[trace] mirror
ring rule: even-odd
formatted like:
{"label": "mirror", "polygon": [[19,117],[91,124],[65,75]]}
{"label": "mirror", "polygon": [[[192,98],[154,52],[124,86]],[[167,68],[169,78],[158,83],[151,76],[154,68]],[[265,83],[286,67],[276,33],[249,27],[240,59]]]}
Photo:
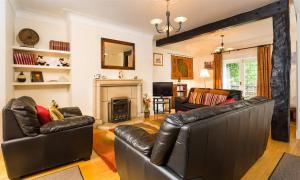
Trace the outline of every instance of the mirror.
{"label": "mirror", "polygon": [[135,70],[135,44],[133,43],[115,40],[103,38],[101,38],[101,55],[102,53],[101,60],[101,67],[104,69],[120,69],[131,70]]}

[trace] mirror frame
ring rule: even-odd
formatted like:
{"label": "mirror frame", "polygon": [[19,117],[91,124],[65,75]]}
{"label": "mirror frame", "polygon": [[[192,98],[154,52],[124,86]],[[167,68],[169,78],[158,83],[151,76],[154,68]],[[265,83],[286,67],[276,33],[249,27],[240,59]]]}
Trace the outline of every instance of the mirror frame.
{"label": "mirror frame", "polygon": [[[135,70],[135,43],[133,43],[117,40],[105,38],[101,38],[101,68],[104,69],[111,69],[128,70]],[[104,58],[105,51],[105,47],[104,45],[106,42],[111,43],[120,44],[125,45],[132,46],[133,50],[133,67],[114,66],[109,65],[105,65],[105,56]]]}

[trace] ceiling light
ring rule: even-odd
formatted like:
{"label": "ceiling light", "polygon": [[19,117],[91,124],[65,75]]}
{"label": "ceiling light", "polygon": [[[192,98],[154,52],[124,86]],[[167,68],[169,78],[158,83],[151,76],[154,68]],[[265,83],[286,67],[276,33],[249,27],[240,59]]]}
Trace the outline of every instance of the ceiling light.
{"label": "ceiling light", "polygon": [[170,22],[170,16],[171,14],[169,10],[169,4],[170,0],[166,0],[167,4],[167,9],[166,13],[167,21],[166,25],[162,27],[158,27],[160,26],[158,25],[162,23],[162,20],[157,18],[150,21],[151,24],[154,25],[155,25],[156,31],[159,33],[167,33],[167,37],[169,37],[171,31],[179,32],[181,30],[182,24],[183,23],[187,21],[187,18],[182,16],[180,16],[174,19],[174,21],[178,23],[178,27],[174,27]]}
{"label": "ceiling light", "polygon": [[187,21],[187,18],[183,16],[181,16],[174,19],[174,21],[178,23],[183,23]]}
{"label": "ceiling light", "polygon": [[149,22],[153,25],[158,25],[162,23],[162,19],[156,18],[154,19],[153,19]]}

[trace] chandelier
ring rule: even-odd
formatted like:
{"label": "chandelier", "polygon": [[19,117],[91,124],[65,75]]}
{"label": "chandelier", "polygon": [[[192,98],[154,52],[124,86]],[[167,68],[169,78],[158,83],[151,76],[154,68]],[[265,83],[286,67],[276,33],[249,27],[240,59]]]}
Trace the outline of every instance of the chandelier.
{"label": "chandelier", "polygon": [[222,43],[221,41],[221,46],[220,46],[215,49],[215,53],[220,53],[220,54],[225,52],[229,52],[235,49],[233,48],[227,48],[225,51],[224,42],[224,35],[221,35]]}
{"label": "chandelier", "polygon": [[167,9],[166,13],[167,21],[165,26],[160,27],[158,26],[162,23],[162,19],[156,18],[151,20],[150,23],[153,25],[155,25],[156,31],[159,33],[166,33],[167,35],[168,38],[169,36],[171,31],[179,32],[181,30],[182,24],[183,23],[187,21],[187,18],[182,16],[180,16],[174,19],[175,22],[178,23],[178,27],[174,27],[171,23],[170,21],[170,17],[169,4],[170,0],[166,0],[167,2]]}

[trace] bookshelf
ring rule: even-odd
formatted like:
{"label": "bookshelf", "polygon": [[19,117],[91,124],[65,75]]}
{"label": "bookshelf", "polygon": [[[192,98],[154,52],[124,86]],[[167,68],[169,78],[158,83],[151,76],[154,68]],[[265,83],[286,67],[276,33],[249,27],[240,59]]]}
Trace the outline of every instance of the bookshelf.
{"label": "bookshelf", "polygon": [[[62,66],[59,61],[59,58],[62,58],[71,65],[71,53],[67,51],[64,51],[45,49],[24,47],[12,46],[13,53],[19,53],[22,55],[27,53],[30,54],[30,61],[26,60],[27,56],[18,56],[18,57],[14,54],[10,60],[13,73],[14,77],[11,83],[14,93],[13,91],[15,97],[25,96],[24,95],[32,97],[38,101],[48,105],[52,99],[68,104],[70,101],[71,87],[72,83],[70,82],[71,76],[72,66]],[[42,72],[43,82],[31,82],[31,72],[35,71]],[[43,59],[47,62],[45,65],[36,65],[36,58],[39,56],[43,56]],[[26,77],[26,82],[18,82],[17,79],[20,72],[23,72]],[[50,61],[54,59],[56,64],[51,64]],[[25,58],[22,60],[18,59],[18,61],[14,58]],[[57,63],[61,66],[56,66]],[[46,64],[49,64],[48,67]]]}
{"label": "bookshelf", "polygon": [[173,84],[173,91],[172,104],[172,108],[175,108],[175,101],[176,97],[187,97],[187,84],[183,84],[179,83],[181,84]]}
{"label": "bookshelf", "polygon": [[68,51],[60,51],[56,50],[44,49],[40,49],[27,47],[23,47],[13,46],[12,49],[15,50],[20,51],[24,51],[38,53],[54,54],[59,55],[70,55],[72,54]]}
{"label": "bookshelf", "polygon": [[14,82],[13,85],[14,86],[43,86],[58,85],[71,85],[71,83],[69,82],[26,82],[22,83],[18,82]]}

